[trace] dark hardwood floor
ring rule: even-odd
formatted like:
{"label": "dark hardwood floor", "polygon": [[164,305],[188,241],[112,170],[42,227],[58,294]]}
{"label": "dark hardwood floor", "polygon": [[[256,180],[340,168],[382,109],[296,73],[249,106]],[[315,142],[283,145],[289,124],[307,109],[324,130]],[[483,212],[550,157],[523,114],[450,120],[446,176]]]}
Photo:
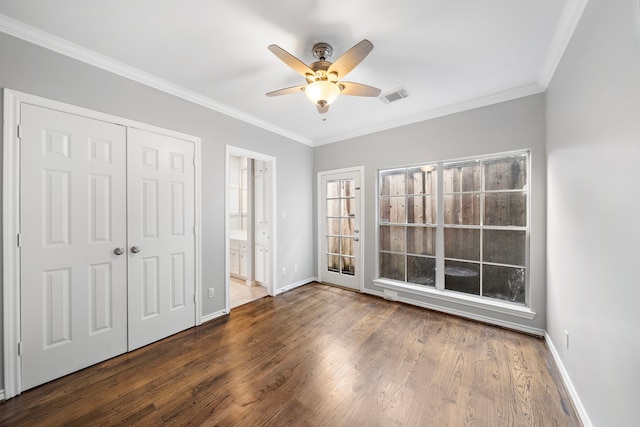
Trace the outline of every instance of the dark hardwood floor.
{"label": "dark hardwood floor", "polygon": [[323,426],[580,426],[579,422],[551,356],[542,339],[322,284],[311,284],[272,298],[266,297],[234,309],[228,317],[211,322],[41,386],[0,404],[0,425],[85,426],[92,425]]}

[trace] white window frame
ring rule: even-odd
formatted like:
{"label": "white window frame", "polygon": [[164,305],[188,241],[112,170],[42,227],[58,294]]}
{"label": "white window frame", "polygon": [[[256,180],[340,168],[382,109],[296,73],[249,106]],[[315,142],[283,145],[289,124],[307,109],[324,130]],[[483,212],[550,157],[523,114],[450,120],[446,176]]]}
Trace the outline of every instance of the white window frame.
{"label": "white window frame", "polygon": [[[531,310],[530,252],[531,198],[531,150],[518,150],[514,151],[438,161],[428,161],[416,164],[378,169],[376,176],[376,193],[377,197],[376,208],[376,278],[373,282],[382,288],[417,296],[426,296],[443,302],[456,303],[471,307],[484,309],[527,319],[533,319],[536,313]],[[443,166],[450,163],[480,160],[481,164],[486,160],[523,154],[527,154],[527,182],[525,191],[526,197],[526,223],[525,227],[485,226],[481,217],[480,224],[472,226],[447,224],[447,228],[495,229],[504,230],[525,231],[525,304],[514,303],[479,295],[468,294],[444,289],[445,281],[444,268],[445,264],[444,247],[444,184],[443,180],[444,172]],[[437,165],[438,175],[436,235],[436,280],[435,287],[394,280],[380,277],[380,228],[381,224],[380,199],[380,171],[417,167],[423,165]],[[478,194],[487,194],[493,191],[485,191],[483,170],[482,175],[482,187]],[[480,210],[482,218],[484,199],[482,196]],[[479,265],[487,264],[492,265],[497,264],[484,262],[480,259]],[[405,278],[407,267],[405,262]],[[482,249],[482,238],[480,244]],[[407,255],[405,246],[405,256]]]}

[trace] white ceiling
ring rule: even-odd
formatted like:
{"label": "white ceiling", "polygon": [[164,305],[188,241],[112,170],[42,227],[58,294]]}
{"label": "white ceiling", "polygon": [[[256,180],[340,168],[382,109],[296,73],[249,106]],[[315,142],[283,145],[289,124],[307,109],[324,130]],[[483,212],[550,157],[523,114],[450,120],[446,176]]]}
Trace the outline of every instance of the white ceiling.
{"label": "white ceiling", "polygon": [[[0,0],[0,30],[118,73],[310,145],[318,145],[543,91],[546,87],[587,0],[238,0]],[[333,61],[356,43],[366,38],[376,46],[366,59],[350,73],[347,80],[378,87],[383,94],[404,86],[411,96],[389,105],[376,98],[340,96],[331,106],[327,114],[321,115],[303,93],[271,98],[264,96],[267,92],[304,83],[304,79],[267,50],[268,44],[276,44],[308,64],[315,61],[310,50],[315,42],[328,42],[334,49]]]}

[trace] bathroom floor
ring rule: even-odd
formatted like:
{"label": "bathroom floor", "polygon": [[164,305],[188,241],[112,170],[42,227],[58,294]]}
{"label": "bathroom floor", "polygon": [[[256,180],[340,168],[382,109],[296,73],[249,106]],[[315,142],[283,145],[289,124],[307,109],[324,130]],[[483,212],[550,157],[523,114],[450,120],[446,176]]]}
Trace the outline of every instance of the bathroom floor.
{"label": "bathroom floor", "polygon": [[268,295],[268,291],[266,287],[258,285],[254,286],[247,286],[244,280],[238,279],[234,277],[230,277],[230,303],[231,309]]}

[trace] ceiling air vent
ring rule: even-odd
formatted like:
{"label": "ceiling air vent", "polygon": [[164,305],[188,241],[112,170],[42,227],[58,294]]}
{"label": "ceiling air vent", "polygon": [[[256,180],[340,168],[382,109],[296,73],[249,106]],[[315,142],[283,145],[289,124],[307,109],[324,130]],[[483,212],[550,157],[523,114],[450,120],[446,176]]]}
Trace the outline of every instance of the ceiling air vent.
{"label": "ceiling air vent", "polygon": [[401,87],[382,95],[380,98],[386,104],[394,102],[410,96],[408,91],[405,87]]}

